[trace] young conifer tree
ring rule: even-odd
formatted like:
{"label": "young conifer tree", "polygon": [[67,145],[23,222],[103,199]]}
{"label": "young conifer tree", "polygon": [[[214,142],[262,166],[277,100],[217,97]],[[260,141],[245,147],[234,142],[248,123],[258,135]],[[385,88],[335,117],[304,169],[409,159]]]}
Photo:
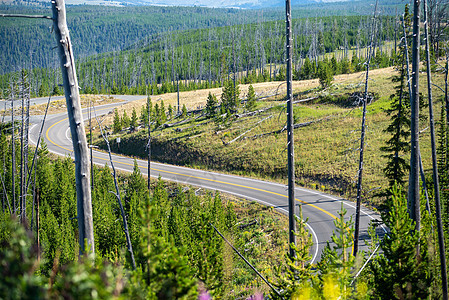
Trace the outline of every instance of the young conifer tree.
{"label": "young conifer tree", "polygon": [[252,85],[249,85],[248,90],[247,100],[246,105],[246,109],[249,111],[251,111],[255,109],[256,105],[256,96],[254,88]]}
{"label": "young conifer tree", "polygon": [[212,94],[209,92],[207,99],[206,108],[206,114],[208,118],[210,118],[215,117],[217,109],[218,102],[216,96]]}

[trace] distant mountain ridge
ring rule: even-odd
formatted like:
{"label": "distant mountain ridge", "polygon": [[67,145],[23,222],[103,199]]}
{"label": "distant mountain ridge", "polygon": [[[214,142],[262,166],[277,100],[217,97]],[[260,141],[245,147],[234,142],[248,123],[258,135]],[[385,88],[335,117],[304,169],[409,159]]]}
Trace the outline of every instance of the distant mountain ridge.
{"label": "distant mountain ridge", "polygon": [[[205,6],[209,7],[232,8],[251,8],[255,9],[260,8],[274,7],[278,7],[284,5],[285,1],[279,0],[193,0],[195,1],[187,0],[126,0],[132,3],[137,1],[139,4],[154,5],[163,5],[190,6]],[[291,5],[300,4],[310,4],[320,2],[337,2],[348,1],[346,0],[293,0]]]}
{"label": "distant mountain ridge", "polygon": [[[105,5],[113,5],[117,3],[122,3],[122,5],[143,5],[166,6],[195,6],[204,7],[227,8],[254,9],[280,7],[284,5],[286,1],[280,0],[116,0],[112,1],[108,0],[104,0],[102,4]],[[292,0],[292,5],[299,5],[319,3],[346,2],[362,1],[360,0]],[[67,0],[66,4],[98,4],[99,0]]]}

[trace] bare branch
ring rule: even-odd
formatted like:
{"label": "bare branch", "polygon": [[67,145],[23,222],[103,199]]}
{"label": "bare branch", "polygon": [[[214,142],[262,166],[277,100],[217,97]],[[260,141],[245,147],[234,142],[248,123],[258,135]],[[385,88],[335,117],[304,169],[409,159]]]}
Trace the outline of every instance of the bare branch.
{"label": "bare branch", "polygon": [[131,258],[133,267],[133,269],[136,269],[136,265],[133,252],[131,240],[129,234],[129,233],[126,216],[125,213],[122,203],[120,195],[116,173],[112,158],[110,144],[107,135],[105,135],[103,128],[97,117],[95,109],[95,107],[93,107],[95,117],[99,126],[101,134],[107,146],[108,150],[110,164],[113,171],[114,184],[115,184],[116,191],[115,195],[117,199],[119,205],[123,223],[126,240],[127,242],[128,250],[130,253]]}
{"label": "bare branch", "polygon": [[0,17],[13,18],[34,18],[32,19],[41,18],[46,19],[53,20],[53,18],[49,16],[39,15],[32,15],[14,14],[0,14]]}

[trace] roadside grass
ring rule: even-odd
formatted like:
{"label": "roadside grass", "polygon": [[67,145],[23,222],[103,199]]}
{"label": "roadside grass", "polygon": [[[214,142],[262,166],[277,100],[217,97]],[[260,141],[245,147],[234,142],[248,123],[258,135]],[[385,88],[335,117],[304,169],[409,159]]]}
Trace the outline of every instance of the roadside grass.
{"label": "roadside grass", "polygon": [[[199,115],[189,117],[189,122],[168,128],[159,128],[152,132],[152,157],[158,161],[178,164],[198,168],[221,171],[264,179],[285,182],[287,170],[286,132],[280,130],[286,125],[285,101],[276,101],[281,96],[274,96],[258,102],[258,108],[274,106],[270,109],[254,116],[238,118],[231,121],[215,121]],[[324,91],[317,89],[318,83],[314,80],[295,82],[295,94],[301,93],[301,98],[316,96],[323,96],[319,99],[294,105],[295,123],[313,122],[308,125],[294,130],[296,181],[298,185],[326,191],[353,199],[355,195],[354,187],[357,179],[360,140],[360,133],[362,110],[360,106],[347,106],[347,97],[356,92],[363,95],[364,85],[359,83],[365,78],[363,73],[336,76],[332,87]],[[393,68],[373,70],[370,74],[369,91],[376,96],[376,100],[367,106],[367,129],[363,183],[364,201],[374,206],[379,205],[383,200],[375,196],[379,189],[384,189],[389,185],[382,171],[387,162],[380,149],[390,137],[384,132],[390,121],[384,110],[390,106],[390,94],[394,93],[394,84],[390,81],[395,72]],[[120,149],[123,154],[146,158],[147,130],[131,132],[125,130],[118,135],[121,139]],[[427,129],[428,124],[423,122],[421,126],[421,150],[424,167],[427,171],[430,166],[430,137]],[[138,101],[124,105],[119,110],[119,114],[125,110],[129,116],[131,107],[141,107],[145,101]],[[434,89],[435,111],[438,116],[442,94]],[[263,83],[264,93],[268,93],[277,89],[280,83]],[[434,74],[435,84],[442,84],[443,80],[442,74]],[[424,98],[428,92],[424,90],[426,82],[425,76],[421,75],[421,84]],[[105,120],[104,124],[112,124],[112,113]],[[95,132],[96,144],[105,147]],[[206,97],[197,100],[198,105],[202,107]],[[258,84],[254,84],[256,92],[262,94]],[[427,108],[423,109],[422,114],[427,114]],[[111,143],[117,150],[114,139]],[[174,123],[175,119],[167,122]],[[206,96],[208,91],[203,91]]]}

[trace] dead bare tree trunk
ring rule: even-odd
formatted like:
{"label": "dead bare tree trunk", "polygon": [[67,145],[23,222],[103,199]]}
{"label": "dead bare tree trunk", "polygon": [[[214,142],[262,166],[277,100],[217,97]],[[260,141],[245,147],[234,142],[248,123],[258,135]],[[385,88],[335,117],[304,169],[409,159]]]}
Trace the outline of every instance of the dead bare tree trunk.
{"label": "dead bare tree trunk", "polygon": [[88,153],[88,148],[80,102],[78,81],[76,74],[75,62],[66,20],[65,0],[52,0],[52,6],[54,27],[59,54],[65,94],[74,152],[75,160],[76,187],[77,195],[77,213],[79,233],[79,238],[80,254],[86,253],[85,244],[86,242],[90,252],[94,255],[94,241],[91,198],[89,160]]}
{"label": "dead bare tree trunk", "polygon": [[24,193],[25,197],[24,202],[24,215],[26,218],[26,198],[28,194],[29,178],[27,181],[27,176],[29,169],[28,163],[29,153],[29,133],[30,111],[30,86],[28,86],[26,97],[26,101],[25,122],[24,145],[24,176],[25,180]]}
{"label": "dead bare tree trunk", "polygon": [[35,194],[36,210],[36,229],[37,247],[37,252],[38,250],[37,257],[38,261],[40,261],[40,232],[39,213],[39,206],[40,196],[39,189],[37,189]]}
{"label": "dead bare tree trunk", "polygon": [[294,156],[293,122],[293,110],[292,77],[292,40],[291,17],[291,7],[290,0],[286,0],[286,56],[287,72],[286,76],[287,86],[287,136],[288,158],[288,189],[289,223],[289,247],[290,259],[295,259],[296,255],[293,245],[296,245],[295,226],[295,216],[294,212],[295,206],[295,179]]}
{"label": "dead bare tree trunk", "polygon": [[440,257],[442,284],[442,295],[444,300],[448,299],[447,270],[446,263],[444,239],[443,226],[441,216],[440,189],[439,184],[436,145],[434,119],[432,97],[432,87],[431,74],[430,57],[429,40],[428,27],[427,0],[424,0],[425,33],[426,51],[426,60],[429,107],[429,117],[431,136],[432,155],[433,175],[434,186],[435,208],[438,236]]}
{"label": "dead bare tree trunk", "polygon": [[[411,104],[411,147],[410,170],[409,184],[408,207],[410,218],[415,221],[415,228],[418,232],[420,229],[420,203],[419,180],[419,62],[420,30],[419,26],[420,20],[420,8],[421,0],[414,0],[413,36],[412,63],[412,85]],[[419,245],[417,245],[417,254],[419,257]]]}
{"label": "dead bare tree trunk", "polygon": [[21,116],[20,139],[20,197],[19,195],[20,210],[19,217],[21,222],[24,223],[25,220],[24,215],[25,210],[24,191],[24,163],[25,165],[24,156],[24,127],[25,119],[24,115],[26,87],[25,86],[25,75],[22,69],[20,81],[20,87],[21,109]]}
{"label": "dead bare tree trunk", "polygon": [[[101,134],[107,146],[108,153],[109,157],[109,160],[113,173],[112,173],[114,181],[116,191],[115,195],[120,208],[120,212],[122,217],[123,227],[124,232],[127,243],[128,250],[130,254],[132,263],[133,269],[136,269],[136,265],[134,256],[133,251],[132,244],[129,233],[126,216],[121,199],[117,178],[115,166],[114,166],[111,153],[110,145],[107,134],[105,135],[101,124],[97,118],[97,122],[100,128]],[[94,110],[95,117],[97,117]]]}
{"label": "dead bare tree trunk", "polygon": [[91,100],[89,104],[89,128],[90,134],[89,138],[90,140],[89,144],[90,156],[91,178],[91,193],[94,189],[94,170],[93,153],[92,134],[92,113],[93,101]]}
{"label": "dead bare tree trunk", "polygon": [[11,154],[12,160],[12,189],[11,187],[12,193],[12,199],[13,213],[15,216],[17,207],[16,206],[15,184],[16,167],[15,154],[15,129],[14,108],[14,100],[15,96],[14,91],[14,87],[15,86],[11,85],[11,111],[12,131],[11,142],[12,150]]}
{"label": "dead bare tree trunk", "polygon": [[[150,102],[150,98],[151,97],[147,96],[147,101],[148,121],[148,146],[147,144],[148,150],[148,167],[147,165],[148,171],[147,169],[148,177],[148,189],[150,193],[150,186],[151,166],[151,113]],[[179,114],[179,101],[178,103],[178,116]]]}
{"label": "dead bare tree trunk", "polygon": [[[403,37],[405,48],[406,65],[407,77],[407,83],[409,94],[410,101],[412,101],[412,90],[411,81],[410,68],[410,64],[408,50],[408,45],[406,32],[405,27],[405,20],[403,20],[403,29],[404,37]],[[424,171],[421,157],[420,153],[418,154],[419,160],[419,170],[421,178],[426,199],[426,203],[429,203],[428,192],[427,186],[426,184]]]}
{"label": "dead bare tree trunk", "polygon": [[[448,84],[449,64],[449,48],[447,49],[446,50],[446,70],[444,78],[444,98],[446,105],[446,125],[449,126],[449,103],[448,88]],[[446,133],[446,149],[449,149],[449,133],[447,130]],[[449,167],[449,160],[446,159],[446,169],[448,169]]]}
{"label": "dead bare tree trunk", "polygon": [[376,17],[378,1],[376,3],[373,18],[371,38],[368,55],[366,63],[366,68],[365,89],[363,103],[363,114],[362,119],[361,138],[360,153],[358,175],[357,191],[356,210],[354,240],[353,255],[356,256],[358,251],[359,230],[360,224],[360,216],[361,200],[362,186],[363,170],[364,148],[365,144],[366,122],[366,109],[368,98],[368,87],[369,77],[370,63],[373,53],[373,43],[374,37],[376,33]]}

